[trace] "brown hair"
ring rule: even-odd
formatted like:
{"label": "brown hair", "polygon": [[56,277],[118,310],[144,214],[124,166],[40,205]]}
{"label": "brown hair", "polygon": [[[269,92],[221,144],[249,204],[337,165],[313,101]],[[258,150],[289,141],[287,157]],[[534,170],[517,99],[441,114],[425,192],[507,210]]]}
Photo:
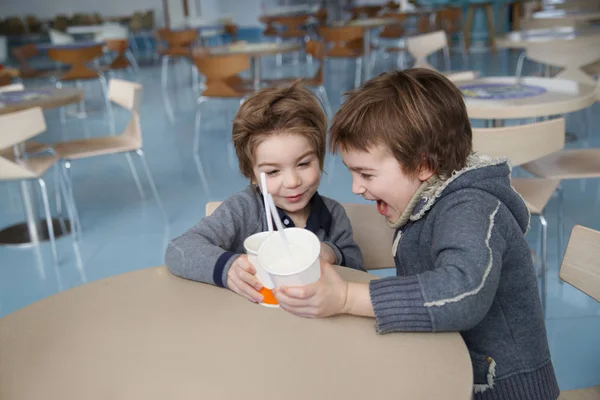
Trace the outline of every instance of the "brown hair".
{"label": "brown hair", "polygon": [[329,138],[330,149],[335,153],[339,148],[364,151],[375,145],[382,145],[387,147],[398,161],[404,172],[413,175],[417,173],[421,167],[426,166],[435,174],[449,177],[453,171],[463,168],[472,149],[472,132],[462,94],[456,86],[441,74],[427,69],[418,68],[385,73],[367,82],[359,89],[346,93],[347,99],[334,117]]}
{"label": "brown hair", "polygon": [[299,134],[307,138],[313,147],[319,161],[320,168],[322,171],[326,150],[327,118],[317,97],[297,81],[288,87],[266,88],[259,91],[250,96],[241,106],[237,113],[233,124],[232,137],[239,163],[240,172],[249,179],[253,179],[253,170],[254,154],[257,147],[267,136],[274,134],[288,133]]}

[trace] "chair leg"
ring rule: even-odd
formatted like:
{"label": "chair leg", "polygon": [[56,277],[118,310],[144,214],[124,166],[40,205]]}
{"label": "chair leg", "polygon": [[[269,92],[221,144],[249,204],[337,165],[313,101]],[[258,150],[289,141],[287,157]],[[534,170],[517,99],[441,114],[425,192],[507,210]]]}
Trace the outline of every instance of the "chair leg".
{"label": "chair leg", "polygon": [[58,264],[58,258],[56,246],[55,235],[53,225],[52,216],[50,210],[46,185],[43,179],[40,178],[36,180],[40,186],[40,190],[43,203],[44,210],[46,221],[53,257],[55,264]]}
{"label": "chair leg", "polygon": [[451,64],[450,51],[449,46],[446,45],[442,50],[443,51],[444,63],[446,70],[449,71],[451,70]]}
{"label": "chair leg", "polygon": [[61,189],[60,175],[59,164],[54,169],[55,196],[56,208],[57,213],[57,217],[60,223],[62,232],[66,232],[67,231],[62,208]]}
{"label": "chair leg", "polygon": [[63,164],[63,170],[65,185],[72,203],[72,208],[74,219],[71,221],[72,229],[76,233],[78,238],[81,238],[82,230],[79,215],[76,209],[73,188],[71,172],[71,165],[69,161],[65,161]]}
{"label": "chair leg", "polygon": [[[564,229],[564,195],[563,190],[561,185],[559,185],[556,190],[557,196],[557,233],[557,259],[560,266],[561,262],[563,257]],[[564,283],[562,279],[558,279],[560,284]]]}
{"label": "chair leg", "polygon": [[523,65],[527,55],[526,52],[522,52],[519,57],[517,63],[517,65],[515,75],[517,79],[521,78],[522,75]]}
{"label": "chair leg", "polygon": [[469,61],[469,55],[468,50],[465,43],[464,32],[460,31],[462,32],[458,32],[459,40],[459,46],[460,44],[462,54],[463,62],[464,63],[466,68],[468,69]]}
{"label": "chair leg", "polygon": [[[64,178],[59,180],[60,188],[63,196],[69,219],[71,222],[71,233],[75,242],[79,240],[81,236],[78,226],[78,215],[74,199],[69,194],[68,183],[65,176],[62,177]],[[61,168],[61,173],[64,173],[63,167],[64,166],[60,165],[56,168]]]}
{"label": "chair leg", "polygon": [[99,75],[99,79],[101,84],[106,109],[109,122],[110,131],[112,135],[116,134],[115,119],[109,95],[108,83],[106,79],[103,75]]}
{"label": "chair leg", "polygon": [[[281,53],[277,53],[276,56],[276,65],[277,67],[281,67],[283,62],[283,54]],[[280,45],[281,43],[281,38],[277,37],[276,40],[277,45]]]}
{"label": "chair leg", "polygon": [[166,223],[168,223],[168,218],[167,216],[158,192],[151,174],[145,159],[144,153],[141,149],[137,149],[136,153],[140,158],[148,181],[154,196],[159,209]]}
{"label": "chair leg", "polygon": [[125,56],[131,65],[136,74],[139,73],[139,65],[137,61],[132,52],[128,49],[125,52]]}
{"label": "chair leg", "polygon": [[546,316],[546,305],[547,297],[546,293],[547,289],[547,228],[547,222],[544,216],[540,214],[538,217],[540,221],[541,229],[541,252],[540,259],[541,291],[541,300],[543,315]]}
{"label": "chair leg", "polygon": [[471,34],[472,27],[473,23],[474,12],[474,8],[471,4],[468,9],[467,20],[464,33],[465,46],[468,52],[470,50]]}
{"label": "chair leg", "polygon": [[328,98],[327,92],[324,86],[322,85],[318,87],[318,92],[320,95],[328,118],[330,121],[333,117],[333,112],[331,106],[331,104]]}
{"label": "chair leg", "polygon": [[167,90],[167,82],[168,70],[169,56],[162,56],[161,77],[161,84],[163,92],[163,101],[169,122],[174,125],[174,113],[169,100]]}
{"label": "chair leg", "polygon": [[[87,115],[86,114],[86,111],[85,98],[81,98],[83,99],[78,103],[79,107],[80,114],[83,116]],[[83,91],[82,81],[76,80],[75,83],[75,87],[78,89]]]}
{"label": "chair leg", "polygon": [[128,151],[125,155],[126,158],[131,172],[137,188],[141,198],[143,201],[145,198],[145,194],[143,189],[136,169],[130,154]]}
{"label": "chair leg", "polygon": [[195,118],[195,129],[193,143],[193,155],[196,166],[202,183],[206,191],[208,191],[208,183],[205,175],[203,166],[200,157],[199,153],[200,149],[200,137],[201,115],[201,104],[208,99],[204,97],[200,97],[198,100]]}
{"label": "chair leg", "polygon": [[362,67],[362,57],[357,57],[356,59],[355,72],[355,88],[359,87],[361,83]]}

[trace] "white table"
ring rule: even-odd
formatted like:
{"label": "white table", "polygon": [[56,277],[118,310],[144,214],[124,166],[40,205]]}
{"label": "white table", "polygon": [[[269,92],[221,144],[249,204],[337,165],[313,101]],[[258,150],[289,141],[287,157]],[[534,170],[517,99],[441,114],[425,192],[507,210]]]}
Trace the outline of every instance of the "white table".
{"label": "white table", "polygon": [[563,27],[560,26],[552,28],[538,29],[515,31],[510,32],[505,35],[496,37],[496,42],[498,46],[506,48],[526,48],[528,44],[556,41],[579,41],[588,39],[591,41],[600,39],[600,27],[593,26],[587,27]]}
{"label": "white table", "polygon": [[[228,290],[174,277],[163,266],[133,272],[86,284],[47,298],[0,319],[0,399],[5,400],[188,399],[235,399],[260,400],[278,398],[289,400],[305,399],[443,399],[470,400],[472,395],[472,365],[465,345],[459,333],[403,333],[376,335],[373,319],[347,316],[323,319],[305,319],[293,316],[280,309],[253,304]],[[354,281],[366,282],[376,277],[340,267],[341,274]]]}
{"label": "white table", "polygon": [[[489,77],[468,81],[463,81],[456,83],[463,94],[469,117],[473,119],[482,119],[496,121],[496,125],[507,119],[521,119],[542,117],[565,114],[587,108],[594,104],[598,98],[598,92],[595,86],[581,84],[573,81],[549,78],[525,77],[518,80],[514,77]],[[486,85],[491,85],[489,91],[485,90]],[[531,94],[524,97],[524,93]]]}
{"label": "white table", "polygon": [[600,11],[589,11],[567,10],[544,10],[532,14],[532,19],[548,19],[560,21],[565,21],[580,22],[589,21],[600,20]]}

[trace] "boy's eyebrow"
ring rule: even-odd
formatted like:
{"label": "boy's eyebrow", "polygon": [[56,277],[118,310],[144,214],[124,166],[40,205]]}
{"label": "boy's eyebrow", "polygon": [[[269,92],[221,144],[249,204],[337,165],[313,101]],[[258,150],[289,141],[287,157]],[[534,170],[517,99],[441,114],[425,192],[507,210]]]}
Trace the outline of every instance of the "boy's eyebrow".
{"label": "boy's eyebrow", "polygon": [[344,164],[346,167],[348,169],[355,172],[371,171],[375,171],[376,169],[368,167],[357,166],[353,167],[348,166],[344,161]]}
{"label": "boy's eyebrow", "polygon": [[[311,150],[306,152],[296,159],[296,161],[298,161],[308,156],[308,155],[312,155],[316,153],[315,152],[314,150]],[[272,163],[264,162],[266,163],[262,163],[257,166],[258,168],[266,166],[278,167],[280,165],[277,163]]]}

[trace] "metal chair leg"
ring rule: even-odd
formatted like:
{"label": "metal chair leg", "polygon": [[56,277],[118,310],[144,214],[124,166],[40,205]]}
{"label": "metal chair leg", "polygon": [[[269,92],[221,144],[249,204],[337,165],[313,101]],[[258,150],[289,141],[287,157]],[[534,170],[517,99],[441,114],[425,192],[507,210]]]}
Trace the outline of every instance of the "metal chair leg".
{"label": "metal chair leg", "polygon": [[517,65],[515,75],[518,80],[521,77],[523,68],[523,65],[526,58],[526,52],[522,52],[519,57],[517,63]]}
{"label": "metal chair leg", "polygon": [[[562,261],[563,256],[564,230],[564,195],[563,190],[561,185],[559,185],[556,190],[557,196],[557,255],[557,259],[559,263]],[[562,279],[558,279],[560,284],[564,283]]]}
{"label": "metal chair leg", "polygon": [[55,198],[57,217],[61,226],[62,233],[67,231],[62,207],[60,173],[59,168],[61,167],[57,165],[54,169]]}
{"label": "metal chair leg", "polygon": [[74,218],[71,222],[71,227],[74,232],[78,232],[77,233],[79,239],[81,237],[82,231],[79,215],[76,209],[71,173],[69,160],[63,163],[63,170],[65,185],[72,203],[72,209]]}
{"label": "metal chair leg", "polygon": [[167,216],[155,184],[147,164],[145,158],[143,151],[140,149],[136,150],[136,154],[139,156],[146,174],[146,176],[154,196],[159,209],[166,223],[168,223],[168,218]]}
{"label": "metal chair leg", "polygon": [[195,118],[195,129],[193,143],[193,155],[196,166],[202,183],[206,191],[208,191],[208,184],[200,157],[199,153],[200,149],[200,138],[201,116],[201,104],[208,100],[207,98],[203,97],[198,98],[196,113]]}
{"label": "metal chair leg", "polygon": [[[78,229],[78,215],[74,199],[69,195],[68,182],[63,174],[63,179],[59,180],[60,189],[62,193],[67,211],[67,214],[71,223],[71,232],[74,242],[76,242],[80,239],[81,233]],[[62,165],[57,167],[64,173]]]}
{"label": "metal chair leg", "polygon": [[362,68],[362,57],[357,57],[356,59],[355,72],[355,88],[359,87],[361,82]]}
{"label": "metal chair leg", "polygon": [[108,118],[109,122],[109,126],[111,135],[116,134],[115,119],[109,95],[108,83],[106,79],[103,75],[99,75],[99,79],[101,84],[103,94]]}
{"label": "metal chair leg", "polygon": [[328,98],[327,92],[324,86],[322,84],[318,89],[318,92],[322,98],[323,104],[329,121],[333,118],[333,113],[330,102]]}
{"label": "metal chair leg", "polygon": [[52,216],[50,210],[46,185],[43,179],[40,178],[36,180],[40,186],[40,190],[43,203],[44,210],[47,227],[52,251],[53,257],[55,264],[58,264],[58,258],[56,246],[55,235],[53,225]]}
{"label": "metal chair leg", "polygon": [[145,194],[142,186],[136,169],[130,154],[128,151],[125,155],[126,158],[131,172],[137,188],[141,198],[143,201],[145,198]]}
{"label": "metal chair leg", "polygon": [[538,217],[540,221],[541,229],[541,253],[540,258],[541,290],[541,300],[543,315],[546,316],[547,288],[547,226],[547,222],[544,216],[540,214]]}

